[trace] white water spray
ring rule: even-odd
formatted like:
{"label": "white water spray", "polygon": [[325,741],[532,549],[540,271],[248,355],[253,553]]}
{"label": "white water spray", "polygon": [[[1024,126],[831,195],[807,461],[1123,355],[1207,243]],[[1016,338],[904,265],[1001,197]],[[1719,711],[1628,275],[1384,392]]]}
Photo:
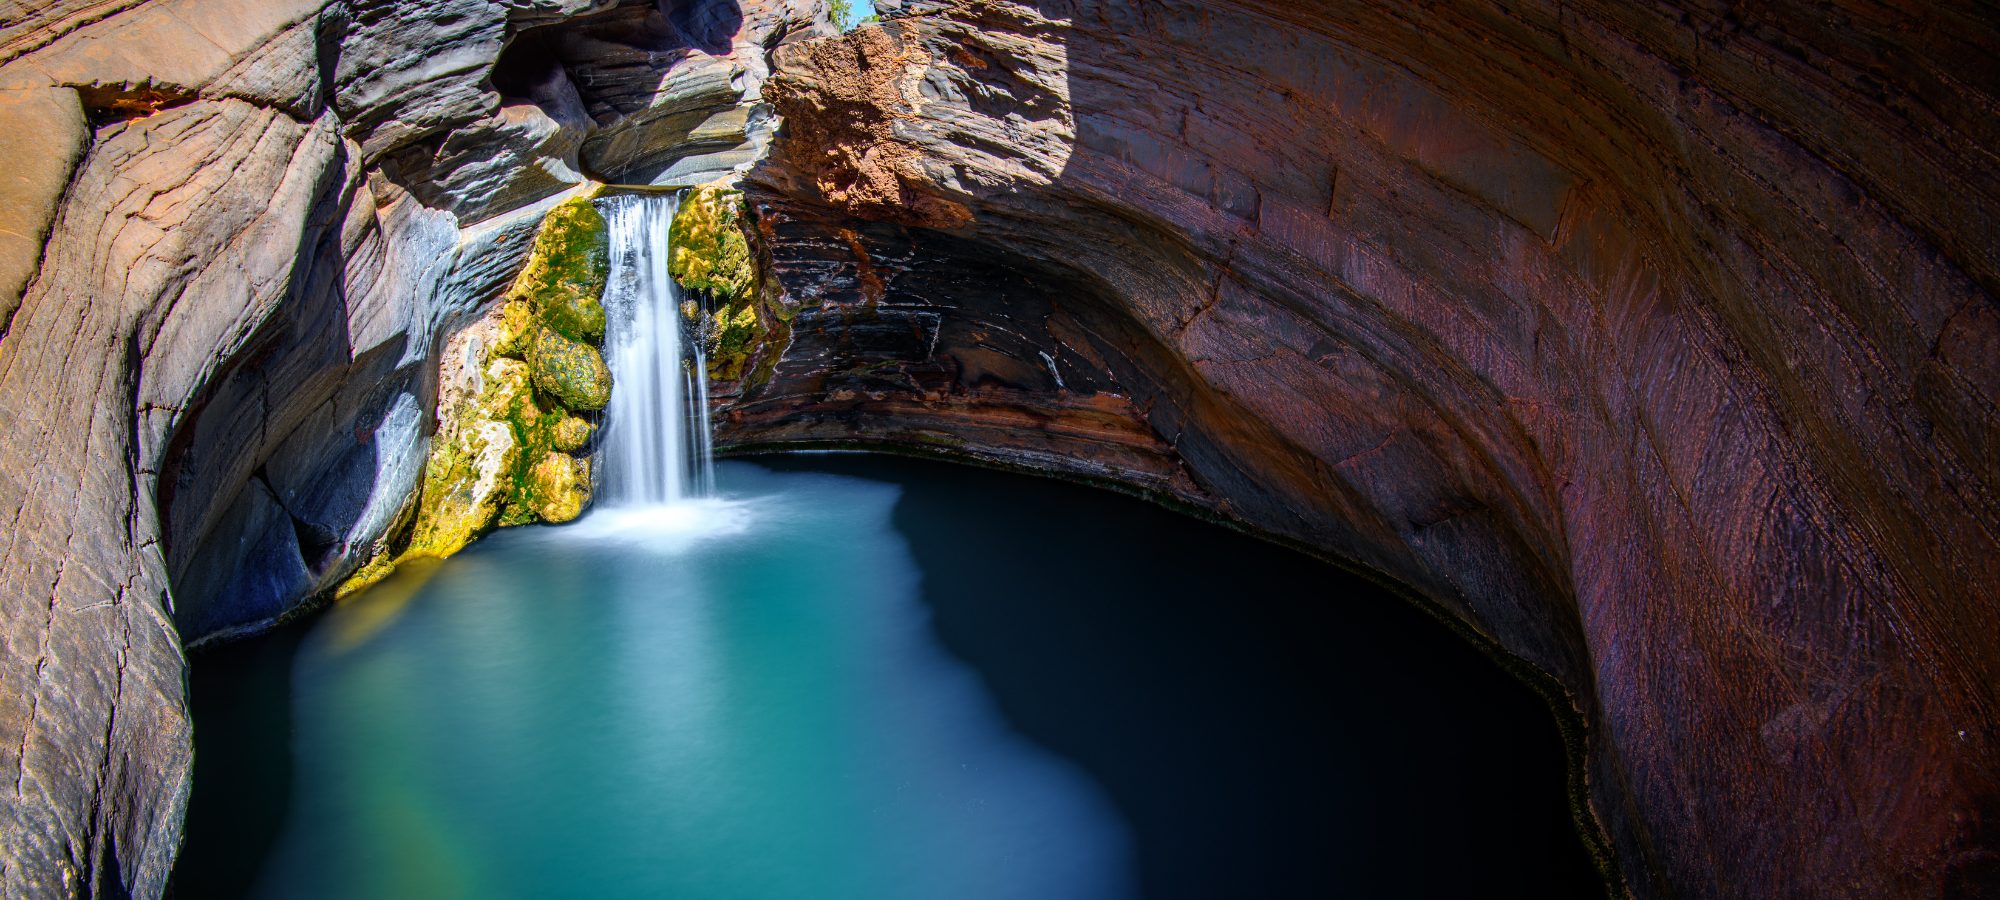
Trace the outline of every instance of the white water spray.
{"label": "white water spray", "polygon": [[608,319],[608,362],[615,380],[602,443],[602,501],[609,507],[662,506],[710,495],[714,485],[705,352],[683,329],[680,292],[669,272],[669,232],[679,204],[676,195],[630,195],[606,201],[612,270],[604,300]]}

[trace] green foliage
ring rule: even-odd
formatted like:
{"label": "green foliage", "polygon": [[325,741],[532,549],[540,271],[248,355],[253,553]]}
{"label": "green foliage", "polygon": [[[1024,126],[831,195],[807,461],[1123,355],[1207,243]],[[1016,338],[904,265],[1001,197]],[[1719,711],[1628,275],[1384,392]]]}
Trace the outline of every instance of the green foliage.
{"label": "green foliage", "polygon": [[829,0],[832,22],[841,32],[847,32],[863,24],[879,22],[881,18],[875,13],[871,0],[833,0]]}

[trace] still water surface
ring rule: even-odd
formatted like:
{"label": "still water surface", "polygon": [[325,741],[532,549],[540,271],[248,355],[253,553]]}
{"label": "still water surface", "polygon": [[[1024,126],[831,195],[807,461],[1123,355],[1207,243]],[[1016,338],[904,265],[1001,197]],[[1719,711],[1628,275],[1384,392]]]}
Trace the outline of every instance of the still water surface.
{"label": "still water surface", "polygon": [[1601,895],[1566,813],[1557,732],[1538,699],[1440,626],[1364,582],[1292,553],[1119,496],[1017,476],[905,460],[818,456],[723,464],[718,498],[670,510],[599,510],[571,527],[504,530],[438,567],[406,573],[285,633],[195,657],[192,673],[198,769],[175,897],[361,898],[524,897],[849,898],[1023,898]]}

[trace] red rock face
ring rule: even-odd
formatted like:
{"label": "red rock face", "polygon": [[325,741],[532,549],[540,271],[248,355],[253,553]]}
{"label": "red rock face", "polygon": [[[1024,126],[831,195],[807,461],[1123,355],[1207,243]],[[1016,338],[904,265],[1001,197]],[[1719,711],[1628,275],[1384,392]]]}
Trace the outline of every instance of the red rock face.
{"label": "red rock face", "polygon": [[955,2],[840,39],[787,48],[767,92],[789,127],[753,189],[772,273],[802,310],[768,381],[746,388],[729,408],[723,442],[838,441],[931,446],[1158,490],[1392,576],[1559,682],[1587,726],[1586,793],[1628,889],[1645,896],[1964,896],[2000,886],[2000,411],[2000,116],[2000,36],[1990,13],[1915,5],[1553,2],[1418,5],[1164,0],[1145,3]]}

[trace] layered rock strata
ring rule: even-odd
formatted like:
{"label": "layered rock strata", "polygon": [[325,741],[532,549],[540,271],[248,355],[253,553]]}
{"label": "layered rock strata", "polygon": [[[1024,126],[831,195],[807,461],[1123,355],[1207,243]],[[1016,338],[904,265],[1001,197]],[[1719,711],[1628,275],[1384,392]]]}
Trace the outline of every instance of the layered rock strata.
{"label": "layered rock strata", "polygon": [[[0,810],[0,896],[160,896],[174,855],[190,769],[182,645],[262,627],[332,590],[372,556],[417,502],[437,421],[439,353],[508,291],[545,212],[600,179],[658,183],[705,181],[753,159],[772,128],[759,96],[770,47],[827,29],[823,6],[806,0],[423,0],[30,0],[0,5],[0,147],[11,157],[0,210],[0,768],[14,787]],[[523,476],[551,484],[525,504],[539,518],[567,515],[583,477],[572,454],[589,436],[570,415],[547,417],[548,451]],[[592,378],[540,382],[527,359],[528,397],[551,393],[576,410],[597,402]],[[547,373],[589,355],[551,339],[528,349]]]}
{"label": "layered rock strata", "polygon": [[969,0],[916,4],[888,25],[785,49],[767,91],[787,129],[749,191],[772,274],[797,310],[768,382],[746,385],[724,415],[721,444],[920,446],[1142,487],[1384,574],[1552,679],[1586,728],[1579,791],[1615,853],[1617,880],[1640,896],[1968,896],[2000,883],[2000,406],[2000,180],[1991,155],[2000,142],[2000,22],[1970,7],[1683,3],[1378,4]]}
{"label": "layered rock strata", "polygon": [[[1998,742],[2000,347],[1995,18],[1975,6],[1560,2],[1431,6],[1230,1],[909,0],[890,24],[828,42],[821,4],[775,0],[27,0],[0,11],[0,295],[0,762],[16,793],[0,810],[0,894],[158,896],[170,865],[189,772],[181,645],[264,625],[336,587],[415,518],[442,408],[497,426],[532,402],[546,452],[521,476],[574,485],[596,379],[536,381],[533,355],[485,352],[530,320],[575,344],[535,308],[500,305],[546,212],[598,181],[660,186],[702,183],[754,163],[784,112],[788,133],[748,190],[765,280],[727,264],[701,273],[725,377],[724,443],[918,447],[1141,488],[1382,573],[1549,678],[1587,727],[1579,795],[1607,837],[1621,883],[1640,895],[1968,895],[2000,880]],[[718,191],[700,236],[734,260],[735,202]],[[515,507],[560,518],[577,493],[554,489]]]}

